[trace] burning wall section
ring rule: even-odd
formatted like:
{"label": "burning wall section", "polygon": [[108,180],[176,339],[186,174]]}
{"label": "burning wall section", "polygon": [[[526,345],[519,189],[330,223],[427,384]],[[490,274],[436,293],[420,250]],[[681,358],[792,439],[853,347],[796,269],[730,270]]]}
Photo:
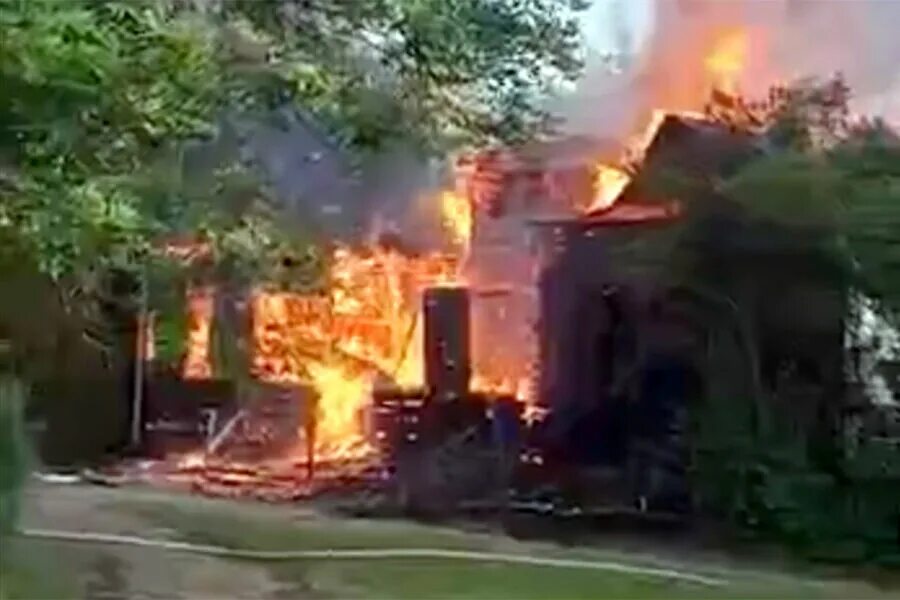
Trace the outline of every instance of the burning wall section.
{"label": "burning wall section", "polygon": [[[371,451],[367,419],[373,386],[387,384],[409,389],[423,386],[425,373],[422,303],[426,290],[464,286],[470,291],[472,328],[472,373],[465,373],[466,387],[481,393],[513,395],[527,401],[534,357],[535,276],[527,223],[541,201],[545,210],[571,210],[543,187],[525,188],[509,184],[511,178],[542,182],[542,178],[520,168],[484,168],[483,162],[475,174],[460,168],[461,180],[456,187],[434,195],[446,235],[444,250],[414,253],[383,237],[366,246],[336,246],[332,252],[328,279],[319,293],[304,295],[259,289],[252,292],[252,375],[265,382],[311,386],[318,394],[315,452],[319,458],[362,455]],[[189,295],[191,329],[183,372],[185,378],[209,378],[209,337],[213,289],[196,289]]]}
{"label": "burning wall section", "polygon": [[456,266],[454,258],[441,255],[408,257],[392,249],[375,247],[361,253],[342,247],[334,252],[329,286],[317,297],[257,291],[253,303],[255,350],[253,362],[254,373],[263,380],[297,384],[309,382],[318,392],[319,418],[316,431],[316,452],[324,456],[365,452],[368,446],[365,434],[365,413],[373,384],[380,379],[408,386],[420,383],[422,375],[421,330],[419,304],[424,288],[452,282]]}

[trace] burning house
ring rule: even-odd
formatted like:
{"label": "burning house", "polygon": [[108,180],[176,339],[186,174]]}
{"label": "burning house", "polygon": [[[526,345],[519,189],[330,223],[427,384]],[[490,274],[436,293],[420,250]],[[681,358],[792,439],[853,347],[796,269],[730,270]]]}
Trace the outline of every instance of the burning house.
{"label": "burning house", "polygon": [[[405,497],[431,502],[462,499],[498,487],[554,487],[586,504],[595,501],[684,510],[689,496],[685,483],[686,415],[690,402],[713,395],[755,397],[776,389],[793,406],[798,429],[827,429],[830,408],[840,394],[844,300],[813,259],[807,232],[779,230],[755,220],[717,191],[715,184],[772,147],[765,130],[765,108],[747,106],[729,92],[749,49],[744,32],[728,28],[704,49],[706,74],[672,106],[697,108],[696,96],[714,86],[713,111],[656,110],[620,159],[620,146],[585,136],[481,152],[458,160],[453,184],[427,198],[438,214],[445,239],[427,249],[412,249],[399,230],[366,243],[335,242],[331,250],[328,279],[319,291],[303,295],[265,289],[252,290],[246,303],[248,370],[254,392],[222,387],[221,396],[244,394],[240,402],[203,400],[182,419],[206,423],[189,427],[196,450],[181,459],[205,486],[211,472],[242,472],[235,480],[257,490],[277,479],[290,496],[333,477],[366,476],[395,483]],[[188,302],[193,324],[180,376],[199,390],[211,376],[210,326],[216,312],[213,292],[198,289]],[[172,411],[155,409],[179,395],[150,382],[147,434]],[[661,194],[652,179],[672,171],[692,184],[688,193]],[[719,372],[740,372],[741,390],[721,384]],[[762,266],[772,260],[791,267],[784,277]],[[753,331],[756,354],[744,353],[746,331]],[[700,259],[685,274],[684,248]]]}
{"label": "burning house", "polygon": [[[741,368],[715,361],[729,356],[758,370],[759,385],[791,396],[799,429],[827,428],[829,408],[841,392],[843,296],[805,255],[801,231],[778,231],[750,219],[708,184],[692,197],[661,198],[647,174],[672,171],[703,182],[726,176],[768,148],[769,140],[759,132],[707,115],[658,113],[631,170],[595,162],[604,144],[584,138],[468,157],[458,165],[456,186],[434,196],[448,239],[442,249],[414,252],[384,235],[369,246],[337,245],[331,257],[329,281],[321,291],[305,295],[259,289],[246,302],[251,393],[223,381],[212,381],[210,328],[215,316],[215,291],[199,287],[189,295],[190,329],[180,374],[193,402],[168,379],[150,380],[144,426],[146,441],[156,454],[176,452],[199,488],[217,494],[243,489],[266,498],[294,497],[348,478],[372,478],[400,490],[403,500],[422,506],[472,499],[498,487],[528,490],[552,487],[571,501],[682,511],[688,507],[685,428],[690,403],[711,393],[740,394],[744,391],[716,389],[715,370]],[[672,273],[683,267],[672,251],[676,239],[708,258],[699,263],[703,278],[721,281],[723,302],[702,297]],[[750,360],[733,339],[712,328],[728,301],[751,320],[761,353]],[[760,265],[773,260],[792,263],[789,282]],[[783,300],[778,310],[766,300],[776,294]]]}
{"label": "burning house", "polygon": [[[688,210],[712,220],[706,231],[734,221],[726,209],[706,216],[703,199],[654,202],[641,179],[588,160],[565,159],[559,142],[544,151],[483,155],[462,165],[463,185],[438,197],[453,250],[413,255],[383,241],[361,250],[340,246],[333,255],[329,285],[322,293],[306,296],[259,290],[250,303],[251,373],[261,386],[251,402],[201,402],[180,418],[161,405],[187,407],[169,387],[150,384],[146,427],[149,440],[164,439],[166,420],[192,422],[190,440],[205,436],[203,458],[195,451],[184,464],[228,471],[233,465],[274,461],[294,473],[293,486],[307,485],[317,465],[346,474],[351,463],[364,464],[407,484],[414,480],[431,489],[428,499],[484,492],[486,479],[499,480],[483,459],[496,447],[522,457],[558,487],[584,487],[585,473],[598,470],[607,474],[590,485],[628,504],[656,495],[669,508],[685,505],[687,495],[683,479],[684,430],[687,405],[706,385],[698,332],[671,278],[671,240]],[[642,158],[644,170],[676,167],[680,172],[703,177],[725,174],[764,149],[764,139],[691,115],[672,115],[657,121]],[[837,296],[833,309],[803,332],[797,327],[781,331],[759,303],[745,307],[772,325],[760,331],[772,338],[793,337],[793,348],[766,350],[760,360],[769,384],[788,365],[801,365],[819,391],[840,385],[827,375],[840,358],[841,306]],[[201,396],[212,390],[209,343],[213,304],[209,291],[199,290],[190,296],[191,328],[182,373]],[[433,466],[455,443],[455,464],[436,474]],[[744,275],[745,287],[761,291],[765,274]],[[805,364],[801,348],[818,348],[811,367]],[[744,248],[744,262],[762,259],[762,251]],[[238,480],[262,486],[271,479],[245,476]],[[713,240],[709,253],[729,247]],[[234,395],[220,385],[219,396]]]}

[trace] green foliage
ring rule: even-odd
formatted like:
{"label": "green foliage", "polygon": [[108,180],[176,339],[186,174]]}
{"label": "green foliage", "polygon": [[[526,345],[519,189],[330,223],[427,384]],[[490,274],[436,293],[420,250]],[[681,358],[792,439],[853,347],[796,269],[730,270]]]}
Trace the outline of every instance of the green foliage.
{"label": "green foliage", "polygon": [[88,313],[91,321],[102,322],[97,303],[113,300],[108,287],[108,274],[119,271],[139,279],[146,263],[151,260],[154,240],[172,230],[172,220],[158,210],[170,172],[158,168],[173,142],[211,129],[214,115],[222,101],[223,74],[218,63],[216,34],[193,15],[153,2],[22,2],[3,0],[0,5],[4,34],[0,43],[0,77],[5,91],[0,101],[0,162],[6,184],[0,191],[0,228],[10,243],[3,252],[15,252],[21,260],[49,278],[58,289],[67,310]]}
{"label": "green foliage", "polygon": [[[834,321],[827,295],[848,295],[852,289],[878,301],[890,314],[900,308],[900,138],[881,123],[852,125],[846,113],[847,90],[838,79],[820,84],[807,82],[783,92],[767,126],[760,129],[763,151],[728,176],[690,177],[682,173],[653,173],[641,175],[670,196],[689,199],[669,261],[671,284],[682,290],[703,290],[705,299],[734,310],[713,311],[707,306],[695,321],[706,342],[705,394],[692,408],[693,474],[696,488],[704,505],[753,532],[783,542],[807,556],[833,561],[897,561],[896,541],[900,479],[896,447],[873,438],[851,453],[822,424],[821,417],[801,418],[804,399],[760,378],[761,334],[768,323],[770,351],[776,334],[792,337],[791,325],[777,330],[771,317],[781,310],[816,326],[816,313]],[[837,398],[813,398],[817,410],[838,413]],[[788,355],[801,347],[797,338],[777,341]],[[792,295],[798,296],[803,315],[790,313]],[[804,297],[826,305],[802,307]],[[803,296],[803,285],[822,293]]]}
{"label": "green foliage", "polygon": [[[178,305],[171,292],[182,279],[162,248],[173,236],[209,246],[207,257],[192,264],[191,277],[273,281],[302,287],[316,284],[324,264],[303,226],[288,232],[256,174],[232,152],[214,161],[204,173],[185,171],[185,142],[211,136],[226,115],[259,118],[290,102],[313,114],[349,149],[369,152],[404,139],[434,151],[458,144],[517,140],[537,134],[548,121],[540,103],[555,81],[573,77],[578,70],[577,0],[466,0],[458,3],[427,0],[248,0],[191,2],[142,0],[0,0],[0,209],[1,263],[26,264],[52,282],[66,310],[96,324],[102,322],[98,305],[124,301],[133,310],[136,300],[108,290],[110,272],[146,284],[169,340],[176,335]],[[166,354],[175,347],[165,341]]]}
{"label": "green foliage", "polygon": [[768,415],[766,428],[759,432],[753,431],[746,413],[751,402],[711,396],[693,408],[693,436],[694,443],[693,477],[696,490],[706,509],[714,511],[758,536],[779,542],[807,558],[838,562],[872,562],[886,565],[900,558],[896,548],[896,531],[900,492],[900,466],[895,448],[888,443],[873,442],[841,459],[837,471],[826,470],[811,460],[806,437],[788,425],[788,411]]}
{"label": "green foliage", "polygon": [[892,311],[900,309],[900,190],[900,140],[894,135],[877,127],[863,129],[833,150],[829,159],[843,179],[841,241],[853,259],[856,269],[857,282],[861,290],[880,300]]}
{"label": "green foliage", "polygon": [[751,162],[722,186],[723,194],[741,204],[750,214],[775,224],[817,230],[822,234],[822,250],[832,254],[831,261],[844,271],[849,282],[865,293],[882,301],[894,311],[900,306],[900,283],[897,279],[900,251],[897,240],[900,233],[900,138],[881,121],[851,123],[847,106],[849,90],[839,77],[823,82],[803,82],[784,92],[785,100],[772,117],[773,121],[765,133],[770,143],[770,152]]}
{"label": "green foliage", "polygon": [[222,14],[231,24],[234,59],[272,80],[290,81],[290,93],[332,127],[333,131],[358,146],[377,147],[401,137],[414,139],[425,147],[440,148],[455,142],[512,141],[527,137],[547,124],[547,114],[539,107],[544,96],[552,92],[555,83],[572,78],[580,71],[580,43],[576,14],[586,4],[577,0],[461,0],[453,3],[440,0],[312,0],[300,4],[286,0],[261,2],[245,0],[218,4]]}
{"label": "green foliage", "polygon": [[823,160],[795,151],[790,150],[759,158],[752,162],[723,184],[721,190],[727,197],[736,201],[757,217],[779,225],[825,228],[834,226],[838,217],[840,176]]}
{"label": "green foliage", "polygon": [[176,365],[183,355],[188,335],[188,314],[186,304],[186,290],[184,285],[178,285],[179,277],[175,276],[165,281],[167,285],[150,285],[154,291],[153,320],[154,349],[156,358],[163,364]]}

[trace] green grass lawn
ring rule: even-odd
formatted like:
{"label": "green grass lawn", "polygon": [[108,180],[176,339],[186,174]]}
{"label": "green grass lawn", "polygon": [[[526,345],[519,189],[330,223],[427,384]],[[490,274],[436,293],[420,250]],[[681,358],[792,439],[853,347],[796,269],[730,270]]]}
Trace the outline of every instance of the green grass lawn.
{"label": "green grass lawn", "polygon": [[12,538],[0,544],[0,600],[24,600],[74,598],[76,587],[68,571],[55,560],[53,552],[47,550],[52,544],[41,541],[18,538]]}
{"label": "green grass lawn", "polygon": [[[656,576],[576,568],[510,564],[460,559],[409,558],[371,559],[300,559],[260,561],[278,581],[301,596],[341,598],[776,598],[847,598],[847,589],[809,584],[796,579],[737,575],[722,586],[712,586]],[[310,515],[293,518],[274,511],[252,510],[233,504],[210,502],[181,503],[167,500],[144,500],[115,506],[141,518],[152,526],[166,528],[183,541],[242,549],[269,550],[294,550],[335,548],[434,548],[498,552],[560,558],[601,561],[615,557],[620,563],[629,559],[599,550],[563,548],[549,544],[522,543],[502,536],[471,533],[401,521],[376,521],[332,518]],[[699,565],[691,572],[704,574]]]}
{"label": "green grass lawn", "polygon": [[293,581],[337,597],[382,598],[477,598],[481,599],[502,598],[519,599],[536,598],[722,598],[722,589],[677,583],[661,579],[574,569],[434,559],[379,560],[305,563],[283,563],[274,567],[273,574],[282,581]]}

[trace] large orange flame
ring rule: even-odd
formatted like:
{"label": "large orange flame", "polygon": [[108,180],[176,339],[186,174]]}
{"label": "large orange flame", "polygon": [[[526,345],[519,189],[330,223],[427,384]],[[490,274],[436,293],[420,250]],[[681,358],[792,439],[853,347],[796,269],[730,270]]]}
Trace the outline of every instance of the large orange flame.
{"label": "large orange flame", "polygon": [[654,76],[647,85],[647,92],[658,102],[657,106],[644,115],[636,132],[625,140],[623,154],[617,164],[600,159],[595,165],[594,198],[588,208],[588,212],[604,209],[612,205],[630,180],[630,176],[621,168],[621,164],[636,164],[643,160],[644,154],[668,114],[676,114],[702,119],[706,116],[701,111],[713,90],[735,97],[741,93],[741,82],[751,62],[751,51],[766,47],[766,33],[735,24],[722,26],[697,32],[696,39],[683,39],[676,48],[663,48],[662,57],[667,61],[665,65],[654,65]]}
{"label": "large orange flame", "polygon": [[364,454],[370,449],[364,437],[363,413],[367,399],[370,397],[371,381],[367,376],[352,372],[342,365],[321,363],[313,361],[308,366],[310,381],[319,394],[318,402],[319,409],[316,426],[316,453],[321,457],[347,457]]}
{"label": "large orange flame", "polygon": [[410,388],[422,382],[421,328],[419,314],[422,292],[426,287],[455,281],[456,257],[439,254],[410,257],[395,250],[377,247],[357,251],[341,246],[333,252],[329,286],[321,295],[311,296],[260,291],[255,296],[253,306],[255,353],[253,363],[256,374],[264,380],[289,383],[306,383],[314,387],[319,397],[315,452],[321,457],[345,457],[368,450],[363,417],[374,381],[378,376]]}
{"label": "large orange flame", "polygon": [[188,328],[185,355],[182,368],[182,375],[187,379],[206,379],[212,377],[212,370],[210,356],[210,336],[214,305],[213,289],[206,287],[190,289],[187,296]]}
{"label": "large orange flame", "polygon": [[595,166],[593,193],[593,199],[588,208],[588,212],[592,212],[609,208],[615,201],[630,180],[630,176],[625,171],[607,164],[600,163]]}
{"label": "large orange flame", "polygon": [[739,77],[746,67],[749,49],[749,39],[748,34],[744,29],[736,27],[726,29],[714,38],[713,46],[704,59],[704,66],[713,86],[725,92],[736,94],[739,90]]}
{"label": "large orange flame", "polygon": [[472,205],[468,197],[454,191],[448,190],[440,193],[440,205],[443,224],[454,243],[465,250],[469,247],[473,230],[473,214]]}

